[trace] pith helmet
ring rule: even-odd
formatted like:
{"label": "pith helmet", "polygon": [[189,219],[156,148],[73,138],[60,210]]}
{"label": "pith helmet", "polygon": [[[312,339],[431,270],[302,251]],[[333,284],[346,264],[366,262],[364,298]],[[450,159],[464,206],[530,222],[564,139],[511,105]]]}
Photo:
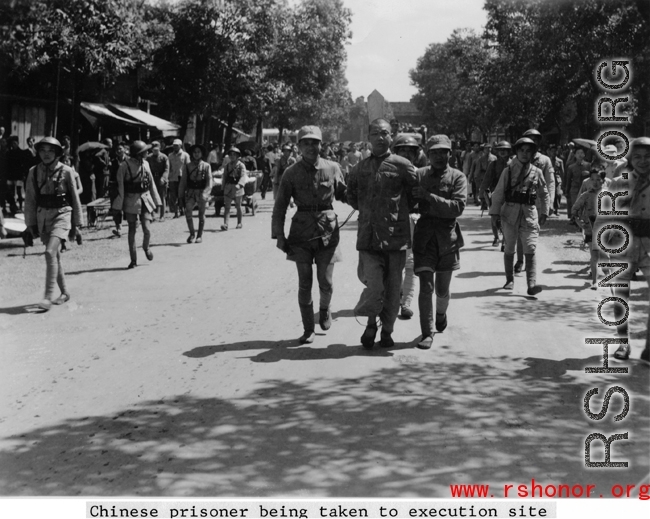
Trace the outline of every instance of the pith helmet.
{"label": "pith helmet", "polygon": [[530,129],[525,132],[524,131],[523,137],[537,138],[541,138],[541,134],[538,130],[534,129]]}
{"label": "pith helmet", "polygon": [[55,147],[57,156],[63,155],[63,148],[60,142],[56,138],[52,137],[45,137],[35,144],[35,149],[39,152],[41,146],[46,144]]}
{"label": "pith helmet", "polygon": [[516,141],[514,148],[516,150],[521,146],[525,144],[531,145],[536,151],[537,149],[537,145],[531,138],[527,137],[523,137]]}
{"label": "pith helmet", "polygon": [[508,141],[504,140],[496,143],[494,147],[495,150],[509,150],[513,147],[511,145]]}
{"label": "pith helmet", "polygon": [[414,136],[402,134],[403,135],[398,135],[396,139],[393,148],[403,147],[412,147],[419,148],[418,143]]}
{"label": "pith helmet", "polygon": [[147,151],[153,146],[147,145],[144,141],[140,140],[135,140],[130,146],[130,156],[135,157],[140,154]]}
{"label": "pith helmet", "polygon": [[645,137],[640,137],[635,139],[631,141],[630,145],[630,149],[641,146],[648,147],[650,147],[650,137],[647,137],[643,136]]}

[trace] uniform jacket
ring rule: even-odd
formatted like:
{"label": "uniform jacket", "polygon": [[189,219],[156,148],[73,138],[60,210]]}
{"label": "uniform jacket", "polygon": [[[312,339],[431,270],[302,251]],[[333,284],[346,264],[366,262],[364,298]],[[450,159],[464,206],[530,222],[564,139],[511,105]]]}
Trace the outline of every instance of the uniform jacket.
{"label": "uniform jacket", "polygon": [[[29,170],[25,186],[25,197],[24,214],[26,227],[37,226],[40,234],[47,230],[45,228],[46,222],[50,222],[60,216],[68,219],[77,226],[82,226],[81,211],[81,204],[75,183],[73,169],[55,160],[48,169],[43,163],[33,167]],[[66,194],[69,205],[62,208],[51,208],[37,207],[37,192],[44,194]]]}
{"label": "uniform jacket", "polygon": [[570,166],[569,167],[566,174],[566,182],[565,193],[569,193],[574,197],[576,197],[585,178],[589,176],[589,172],[591,165],[589,162],[583,161],[580,163],[575,163]]}
{"label": "uniform jacket", "polygon": [[[147,212],[153,212],[157,207],[162,205],[162,202],[157,191],[152,173],[147,160],[140,161],[134,158],[129,158],[120,164],[117,174],[118,194],[111,207],[116,210],[131,214],[141,214],[143,203]],[[127,193],[125,190],[125,183],[130,182],[140,182],[144,176],[149,176],[149,190],[142,193]]]}
{"label": "uniform jacket", "polygon": [[539,152],[538,151],[532,161],[533,165],[542,170],[546,184],[550,200],[554,200],[555,194],[555,173],[553,165],[549,157]]}
{"label": "uniform jacket", "polygon": [[473,178],[476,184],[477,188],[480,188],[488,168],[491,163],[497,160],[497,157],[491,153],[487,156],[483,153],[481,153],[472,165],[471,178]]}
{"label": "uniform jacket", "polygon": [[393,251],[410,249],[409,212],[413,205],[412,190],[418,183],[415,167],[406,159],[388,152],[380,157],[373,154],[360,162],[351,169],[348,181],[347,199],[349,204],[359,212],[356,250]]}
{"label": "uniform jacket", "polygon": [[492,194],[496,188],[498,182],[501,174],[507,165],[510,159],[508,158],[503,159],[497,156],[496,160],[489,162],[485,175],[479,189],[479,196],[483,196],[484,192],[489,190]]}
{"label": "uniform jacket", "polygon": [[167,183],[169,179],[169,174],[170,170],[169,161],[168,157],[164,153],[160,153],[156,157],[153,153],[146,159],[149,164],[152,173],[154,177],[157,181],[163,181],[163,183]]}
{"label": "uniform jacket", "polygon": [[436,172],[430,167],[417,169],[418,182],[429,194],[427,199],[423,200],[418,199],[420,217],[415,227],[413,249],[416,253],[425,249],[430,238],[435,235],[438,245],[438,250],[440,255],[455,251],[463,245],[460,229],[455,220],[463,213],[467,199],[467,179],[461,171],[448,166],[443,172]]}
{"label": "uniform jacket", "polygon": [[212,180],[210,164],[202,160],[198,162],[192,161],[184,166],[184,170],[179,185],[179,195],[182,199],[187,191],[196,191],[196,189],[189,187],[189,180],[196,182],[201,182],[203,186],[201,190],[203,199],[208,200],[211,194]]}
{"label": "uniform jacket", "polygon": [[[500,215],[503,221],[513,225],[517,223],[518,218],[522,215],[529,226],[538,226],[538,214],[548,215],[550,200],[543,173],[540,169],[530,164],[524,165],[515,157],[502,173],[492,198],[492,204],[489,210],[489,215]],[[537,193],[535,206],[504,201],[507,181],[512,187],[512,192],[520,192],[525,193],[529,188]]]}
{"label": "uniform jacket", "polygon": [[[628,213],[623,215],[605,215],[604,212],[612,211],[612,203],[610,195],[601,198],[601,208],[594,225],[594,235],[606,224],[618,224],[630,229],[626,221],[630,218],[644,220],[648,220],[650,226],[650,178],[645,178],[634,172],[630,172],[627,179],[621,176],[614,179],[609,186],[603,189],[615,195],[627,191],[627,195],[618,196],[615,200],[615,211]],[[628,256],[632,258],[638,258],[640,247],[645,251],[650,250],[650,237],[642,237],[630,234],[631,244],[622,252],[621,257]],[[611,248],[615,246],[609,242],[605,233],[602,241]],[[623,242],[618,240],[619,247]]]}
{"label": "uniform jacket", "polygon": [[[318,236],[335,232],[337,228],[336,215],[333,210],[318,210],[318,206],[324,207],[332,205],[334,199],[345,201],[346,185],[338,163],[318,157],[315,166],[302,160],[289,167],[282,176],[273,210],[272,221],[272,238],[276,239],[285,236],[284,228],[287,209],[292,197],[298,208],[313,207],[314,211],[297,211],[292,220],[288,240],[289,244],[299,244]],[[332,237],[338,242],[338,234]]]}

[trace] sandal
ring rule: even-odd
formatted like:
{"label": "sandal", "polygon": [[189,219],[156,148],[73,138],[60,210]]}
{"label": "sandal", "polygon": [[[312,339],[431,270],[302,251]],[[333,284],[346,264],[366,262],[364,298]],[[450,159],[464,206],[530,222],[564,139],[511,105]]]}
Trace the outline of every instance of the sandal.
{"label": "sandal", "polygon": [[52,304],[56,305],[60,305],[65,303],[70,300],[70,295],[67,293],[62,293],[56,300],[52,301]]}

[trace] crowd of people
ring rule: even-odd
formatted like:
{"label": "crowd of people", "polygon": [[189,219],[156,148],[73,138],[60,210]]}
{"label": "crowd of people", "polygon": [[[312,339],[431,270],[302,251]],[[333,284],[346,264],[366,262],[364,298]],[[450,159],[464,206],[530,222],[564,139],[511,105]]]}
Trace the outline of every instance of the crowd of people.
{"label": "crowd of people", "polygon": [[[302,127],[297,142],[266,144],[261,147],[234,147],[189,145],[176,138],[167,146],[160,141],[113,144],[111,138],[80,153],[76,172],[68,139],[45,138],[22,151],[16,137],[2,138],[2,213],[9,216],[23,211],[28,237],[40,237],[46,248],[46,287],[41,309],[70,300],[60,256],[67,240],[81,241],[79,226],[95,224],[94,203],[98,198],[107,198],[115,226],[112,234],[121,238],[123,219],[128,223],[129,270],[138,266],[135,238],[139,222],[143,235],[142,248],[147,259],[152,261],[150,222],[185,216],[188,228],[188,243],[202,243],[207,208],[217,182],[225,205],[223,231],[228,231],[231,203],[237,208],[237,229],[242,227],[242,200],[251,172],[259,173],[261,199],[272,186],[274,205],[271,230],[277,245],[298,268],[298,299],[304,330],[300,343],[313,342],[315,325],[312,296],[313,263],[319,287],[319,325],[325,330],[330,329],[334,263],[341,261],[339,223],[331,202],[341,200],[359,212],[357,240],[359,278],[364,287],[354,314],[368,318],[360,344],[371,350],[381,326],[379,346],[391,348],[393,327],[397,316],[412,318],[411,304],[419,278],[418,308],[422,335],[418,348],[431,348],[434,333],[446,330],[452,272],[460,268],[460,251],[464,243],[458,220],[470,199],[490,215],[495,246],[502,245],[506,291],[514,289],[515,275],[525,270],[528,295],[536,297],[543,289],[536,281],[536,252],[540,228],[550,216],[558,216],[565,196],[567,225],[579,226],[590,255],[592,289],[610,271],[599,270],[598,261],[622,259],[613,253],[605,257],[595,238],[612,217],[598,214],[599,195],[605,187],[631,191],[631,195],[613,199],[618,209],[627,203],[633,218],[624,221],[637,241],[623,259],[629,260],[628,280],[641,268],[650,282],[650,241],[650,206],[645,207],[646,189],[650,189],[650,138],[633,139],[625,159],[626,142],[615,138],[602,149],[609,159],[597,152],[595,143],[578,139],[565,145],[543,144],[541,134],[532,128],[512,144],[504,140],[493,143],[468,142],[461,146],[445,135],[426,136],[426,128],[404,128],[380,118],[369,124],[369,142],[326,143],[318,126]],[[622,344],[613,356],[624,360],[630,357],[630,344]],[[284,231],[287,209],[296,208],[288,237]],[[618,326],[619,334],[628,335],[625,322]],[[198,227],[194,227],[194,209],[198,209]],[[648,344],[641,357],[648,361]],[[62,294],[53,297],[57,284]],[[616,291],[629,296],[629,288]],[[87,223],[81,212],[87,206]]]}

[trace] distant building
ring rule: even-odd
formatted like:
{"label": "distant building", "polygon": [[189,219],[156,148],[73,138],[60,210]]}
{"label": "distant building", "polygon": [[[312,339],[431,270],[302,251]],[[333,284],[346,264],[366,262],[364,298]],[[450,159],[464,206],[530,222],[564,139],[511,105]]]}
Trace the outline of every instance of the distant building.
{"label": "distant building", "polygon": [[392,110],[394,118],[398,120],[399,123],[414,126],[416,128],[426,123],[425,117],[412,102],[394,102],[392,101],[389,103]]}

